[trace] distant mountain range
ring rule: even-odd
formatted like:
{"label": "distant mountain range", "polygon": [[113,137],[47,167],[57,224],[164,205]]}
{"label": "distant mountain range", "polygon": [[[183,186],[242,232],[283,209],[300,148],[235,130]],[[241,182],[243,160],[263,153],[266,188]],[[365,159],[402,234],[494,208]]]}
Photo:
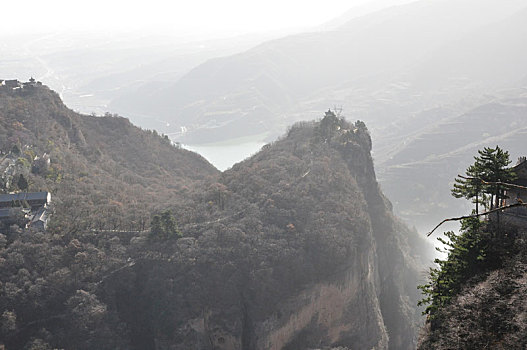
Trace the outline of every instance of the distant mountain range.
{"label": "distant mountain range", "polygon": [[513,0],[504,2],[464,0],[416,2],[383,10],[345,22],[333,30],[301,34],[267,42],[243,53],[210,60],[196,67],[169,87],[123,96],[112,101],[111,108],[126,115],[152,115],[167,121],[171,127],[160,126],[164,131],[179,133],[184,126],[187,134],[173,136],[177,139],[192,142],[210,142],[213,137],[222,139],[266,132],[276,135],[288,124],[295,120],[309,118],[323,107],[343,105],[346,113],[368,121],[374,130],[380,128],[389,120],[396,120],[406,115],[434,106],[456,102],[468,95],[491,91],[527,74],[527,70],[522,63],[527,53],[521,46],[526,33],[525,2]]}
{"label": "distant mountain range", "polygon": [[[527,6],[524,1],[433,0],[415,2],[356,17],[349,13],[336,20],[337,25],[327,30],[291,36],[267,42],[240,54],[210,60],[196,67],[169,86],[122,96],[112,101],[111,108],[130,117],[150,115],[167,122],[158,127],[174,139],[187,143],[207,143],[244,136],[262,140],[271,140],[294,121],[318,118],[321,109],[343,106],[343,115],[351,119],[365,120],[371,130],[374,142],[373,154],[378,165],[381,185],[395,202],[397,212],[421,228],[430,224],[423,221],[426,215],[428,221],[465,210],[465,203],[449,200],[449,184],[458,173],[464,170],[479,147],[498,144],[509,149],[514,157],[527,153],[519,138],[527,75]],[[437,196],[436,205],[423,206],[421,202]]]}

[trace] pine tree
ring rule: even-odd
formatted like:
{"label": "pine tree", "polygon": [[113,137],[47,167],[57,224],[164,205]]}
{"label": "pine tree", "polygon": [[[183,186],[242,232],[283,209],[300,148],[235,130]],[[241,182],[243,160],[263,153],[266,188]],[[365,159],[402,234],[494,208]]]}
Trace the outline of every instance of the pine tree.
{"label": "pine tree", "polygon": [[479,207],[480,201],[482,198],[484,203],[484,190],[483,185],[480,179],[482,178],[483,174],[483,166],[480,159],[478,157],[474,157],[475,159],[475,163],[469,166],[467,169],[464,177],[459,176],[455,178],[455,182],[451,191],[452,195],[457,198],[465,198],[469,200],[473,200],[475,204],[475,209],[477,215],[479,212]]}
{"label": "pine tree", "polygon": [[170,238],[181,235],[179,230],[175,219],[172,214],[169,210],[167,210],[161,213],[161,222],[163,227],[164,233],[164,238]]}
{"label": "pine tree", "polygon": [[151,235],[157,237],[163,234],[163,229],[161,221],[161,217],[158,215],[154,215],[151,222]]}
{"label": "pine tree", "polygon": [[17,186],[20,190],[24,191],[27,190],[29,185],[27,180],[24,176],[23,174],[20,174],[19,178],[17,182]]}
{"label": "pine tree", "polygon": [[486,186],[485,192],[491,196],[491,209],[501,206],[502,201],[505,197],[504,192],[504,186],[497,183],[499,182],[508,183],[513,181],[516,177],[512,169],[508,167],[512,161],[510,160],[508,151],[504,151],[498,146],[495,148],[485,147],[484,149],[478,151],[479,155],[478,158],[481,164],[482,175],[481,176],[484,181],[493,183]]}
{"label": "pine tree", "polygon": [[176,221],[172,214],[169,210],[165,210],[159,215],[155,215],[152,217],[150,235],[151,238],[161,240],[172,238],[178,238],[182,236],[182,234],[179,229]]}
{"label": "pine tree", "polygon": [[[515,175],[511,169],[506,167],[511,163],[509,157],[509,153],[496,146],[496,148],[485,147],[483,150],[478,150],[479,156],[474,157],[475,162],[467,168],[465,176],[457,176],[451,192],[454,197],[461,198],[472,199],[476,205],[476,214],[479,214],[479,203],[486,205],[490,204],[490,208],[492,209],[501,205],[501,201],[505,198],[504,191],[504,186],[495,182],[510,182],[515,179]],[[493,184],[486,184],[483,182],[490,182]]]}
{"label": "pine tree", "polygon": [[[481,229],[485,224],[477,217],[468,217],[461,221],[461,233],[458,235],[451,231],[444,233],[446,238],[437,238],[446,249],[441,252],[448,253],[446,260],[436,259],[437,268],[431,268],[429,272],[429,279],[426,284],[418,286],[425,296],[417,305],[428,305],[424,313],[429,314],[432,320],[437,316],[439,310],[449,303],[454,296],[458,294],[470,278],[485,270],[499,266],[501,254],[495,254],[508,240],[500,241],[500,237]],[[490,198],[491,209],[502,205],[506,183],[512,182],[516,176],[508,166],[511,162],[508,153],[497,146],[493,148],[488,147],[478,151],[478,156],[474,157],[475,162],[466,169],[466,176],[458,176],[451,192],[454,197],[461,198],[474,199],[477,213],[480,200],[484,203]]]}
{"label": "pine tree", "polygon": [[444,260],[440,259],[434,259],[439,268],[430,268],[428,283],[418,286],[424,295],[423,299],[419,301],[418,305],[428,305],[424,312],[433,318],[439,309],[449,303],[452,298],[459,293],[469,278],[478,272],[484,270],[491,261],[488,258],[489,235],[482,233],[480,229],[483,224],[476,218],[462,220],[461,234],[457,235],[452,231],[443,233],[446,238],[438,238],[445,248],[445,251],[435,248],[441,252],[448,253],[448,257]]}

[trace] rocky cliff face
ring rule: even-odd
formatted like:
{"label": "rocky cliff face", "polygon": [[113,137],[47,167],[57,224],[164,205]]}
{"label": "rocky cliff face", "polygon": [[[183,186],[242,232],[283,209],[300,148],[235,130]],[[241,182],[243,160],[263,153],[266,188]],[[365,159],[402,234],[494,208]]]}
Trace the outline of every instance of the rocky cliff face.
{"label": "rocky cliff face", "polygon": [[[107,301],[124,320],[127,304],[121,306],[114,294],[132,295],[139,314],[151,315],[134,329],[148,329],[140,335],[154,349],[303,349],[340,346],[363,349],[408,349],[414,347],[419,314],[415,306],[418,298],[416,286],[424,244],[392,216],[390,205],[379,190],[370,153],[371,141],[363,123],[351,124],[337,118],[326,118],[319,123],[306,123],[294,126],[285,138],[265,147],[260,153],[227,171],[194,208],[211,214],[201,222],[190,222],[180,227],[187,237],[172,243],[143,247],[158,256],[127,271],[106,285]],[[128,283],[130,279],[138,280],[139,286]]]}

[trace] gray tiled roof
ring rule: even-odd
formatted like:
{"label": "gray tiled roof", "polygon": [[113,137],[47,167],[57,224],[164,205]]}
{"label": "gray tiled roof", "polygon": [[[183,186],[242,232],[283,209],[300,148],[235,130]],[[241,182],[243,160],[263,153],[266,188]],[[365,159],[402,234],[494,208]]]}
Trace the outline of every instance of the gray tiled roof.
{"label": "gray tiled roof", "polygon": [[32,193],[28,193],[6,194],[1,194],[0,197],[0,203],[4,202],[9,202],[19,200],[24,200],[29,201],[38,200],[47,201],[48,196],[49,192],[33,192]]}

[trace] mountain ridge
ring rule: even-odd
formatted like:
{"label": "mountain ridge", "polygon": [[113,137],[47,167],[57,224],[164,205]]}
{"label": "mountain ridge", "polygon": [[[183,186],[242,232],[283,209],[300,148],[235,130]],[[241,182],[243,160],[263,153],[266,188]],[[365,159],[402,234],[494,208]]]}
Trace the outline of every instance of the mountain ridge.
{"label": "mountain ridge", "polygon": [[[362,121],[354,124],[330,115],[318,122],[302,123],[292,126],[287,135],[222,174],[197,155],[174,147],[165,137],[133,127],[125,118],[82,116],[66,109],[56,94],[43,87],[28,94],[0,95],[2,120],[0,132],[6,134],[4,149],[19,141],[22,150],[42,155],[49,139],[56,142],[49,154],[52,165],[42,173],[27,173],[34,187],[50,186],[55,211],[46,233],[12,227],[2,229],[0,237],[1,293],[0,304],[5,311],[1,316],[1,337],[9,349],[30,346],[88,349],[152,349],[156,348],[251,349],[293,349],[301,347],[339,346],[405,349],[414,344],[420,318],[414,303],[419,266],[426,261],[427,244],[392,216],[390,204],[378,189],[370,153],[372,141]],[[140,145],[158,156],[146,160],[133,148]],[[153,221],[161,219],[161,233],[153,229]],[[136,185],[125,185],[133,176],[138,176]],[[146,163],[134,172],[137,160]],[[172,165],[162,162],[177,156]],[[121,133],[126,136],[117,140],[112,136]],[[140,178],[145,168],[151,172]],[[62,173],[61,181],[52,174]]]}

